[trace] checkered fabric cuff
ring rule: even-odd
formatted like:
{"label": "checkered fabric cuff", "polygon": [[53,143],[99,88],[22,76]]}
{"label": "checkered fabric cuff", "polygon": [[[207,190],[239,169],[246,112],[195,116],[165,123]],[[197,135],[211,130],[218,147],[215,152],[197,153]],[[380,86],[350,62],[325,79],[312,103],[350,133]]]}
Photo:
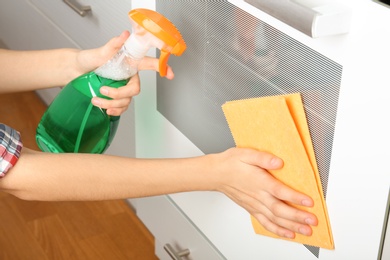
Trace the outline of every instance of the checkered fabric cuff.
{"label": "checkered fabric cuff", "polygon": [[8,126],[0,123],[0,178],[5,176],[6,172],[15,165],[19,158],[23,145],[21,140],[20,133]]}

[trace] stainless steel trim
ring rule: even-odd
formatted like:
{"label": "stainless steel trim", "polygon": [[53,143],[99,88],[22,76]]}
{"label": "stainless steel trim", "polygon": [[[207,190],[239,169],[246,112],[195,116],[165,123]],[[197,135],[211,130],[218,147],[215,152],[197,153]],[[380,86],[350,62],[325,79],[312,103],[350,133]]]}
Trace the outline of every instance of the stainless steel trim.
{"label": "stainless steel trim", "polygon": [[190,254],[190,250],[189,249],[185,249],[181,251],[177,252],[168,242],[166,245],[165,243],[164,249],[169,255],[173,260],[180,260],[183,258],[181,257],[188,256]]}
{"label": "stainless steel trim", "polygon": [[77,13],[81,16],[83,17],[87,15],[87,13],[91,11],[93,9],[89,6],[84,6],[79,3],[75,0],[63,0],[63,2],[64,2],[70,7]]}
{"label": "stainless steel trim", "polygon": [[244,0],[248,3],[269,14],[309,36],[314,38],[331,35],[348,33],[350,27],[351,11],[341,4],[335,2],[320,0],[251,0]]}
{"label": "stainless steel trim", "polygon": [[390,190],[389,188],[389,193],[387,207],[386,215],[385,216],[383,228],[381,242],[379,250],[378,259],[385,260],[385,259],[389,259],[390,253]]}

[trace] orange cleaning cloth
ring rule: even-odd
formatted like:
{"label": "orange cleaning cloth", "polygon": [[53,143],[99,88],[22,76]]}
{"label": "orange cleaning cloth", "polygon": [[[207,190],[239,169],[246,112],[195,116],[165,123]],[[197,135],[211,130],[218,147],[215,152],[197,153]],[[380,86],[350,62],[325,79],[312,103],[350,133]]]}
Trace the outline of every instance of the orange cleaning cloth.
{"label": "orange cleaning cloth", "polygon": [[273,176],[288,186],[311,197],[314,201],[314,207],[304,207],[296,204],[291,206],[316,214],[318,220],[318,225],[312,227],[313,231],[312,236],[307,236],[297,233],[294,239],[280,237],[268,231],[251,215],[253,228],[257,234],[278,238],[327,249],[334,249],[334,244],[328,215],[323,192],[312,143],[300,94],[264,97],[226,102],[222,108],[237,147],[248,148],[269,152],[284,160],[284,165],[282,169],[269,171]]}

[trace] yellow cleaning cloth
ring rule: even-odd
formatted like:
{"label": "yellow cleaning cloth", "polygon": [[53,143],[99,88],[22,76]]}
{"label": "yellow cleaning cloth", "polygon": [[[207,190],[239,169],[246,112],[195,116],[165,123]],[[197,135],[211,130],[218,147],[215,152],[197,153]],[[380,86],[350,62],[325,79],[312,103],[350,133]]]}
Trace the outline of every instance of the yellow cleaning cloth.
{"label": "yellow cleaning cloth", "polygon": [[313,231],[312,236],[305,236],[297,233],[294,239],[280,237],[268,231],[253,217],[251,217],[253,227],[256,233],[276,238],[279,238],[304,244],[329,249],[334,249],[334,244],[322,188],[310,135],[300,94],[292,94],[288,95],[264,97],[226,102],[222,107],[230,129],[237,147],[249,148],[269,152],[283,159],[284,165],[283,169],[269,171],[273,176],[288,186],[311,197],[314,201],[314,206],[310,208],[297,205],[291,205],[297,208],[310,212],[317,216],[318,220],[318,226],[312,227]]}

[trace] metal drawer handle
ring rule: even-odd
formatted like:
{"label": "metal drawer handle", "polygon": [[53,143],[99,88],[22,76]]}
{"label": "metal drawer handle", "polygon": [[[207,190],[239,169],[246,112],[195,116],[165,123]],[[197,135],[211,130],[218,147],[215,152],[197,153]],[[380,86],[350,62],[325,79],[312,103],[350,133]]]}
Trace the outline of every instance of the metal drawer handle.
{"label": "metal drawer handle", "polygon": [[89,12],[92,10],[90,6],[84,6],[77,2],[78,1],[72,0],[63,0],[63,2],[64,2],[81,16],[83,17]]}
{"label": "metal drawer handle", "polygon": [[174,249],[170,244],[166,244],[164,247],[165,250],[173,260],[182,260],[182,257],[187,256],[190,254],[190,250],[188,249],[187,249],[177,252]]}

